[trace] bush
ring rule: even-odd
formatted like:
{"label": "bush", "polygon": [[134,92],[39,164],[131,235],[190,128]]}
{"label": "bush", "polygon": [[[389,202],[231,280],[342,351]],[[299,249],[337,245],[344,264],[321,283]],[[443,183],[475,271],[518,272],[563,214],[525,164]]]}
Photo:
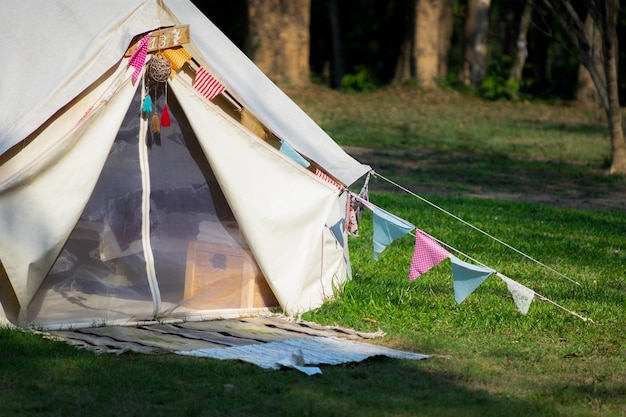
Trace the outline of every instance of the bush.
{"label": "bush", "polygon": [[350,74],[346,74],[342,77],[341,84],[342,90],[350,92],[351,91],[371,91],[375,89],[375,83],[367,68],[364,67],[360,69],[359,68],[358,72]]}

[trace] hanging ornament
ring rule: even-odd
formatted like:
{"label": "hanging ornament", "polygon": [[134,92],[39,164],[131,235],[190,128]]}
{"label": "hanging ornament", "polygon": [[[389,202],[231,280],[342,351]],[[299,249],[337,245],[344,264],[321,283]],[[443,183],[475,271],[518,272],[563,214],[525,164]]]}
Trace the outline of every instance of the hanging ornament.
{"label": "hanging ornament", "polygon": [[149,78],[154,81],[160,83],[165,83],[171,74],[171,63],[163,54],[159,53],[153,56],[147,64],[146,73]]}
{"label": "hanging ornament", "polygon": [[142,108],[142,112],[146,114],[150,114],[151,113],[153,109],[153,105],[150,93],[148,91],[145,97],[144,102]]}
{"label": "hanging ornament", "polygon": [[160,127],[170,127],[171,123],[170,121],[170,117],[167,104],[165,104],[162,113],[160,121]]}
{"label": "hanging ornament", "polygon": [[166,82],[164,85],[164,103],[160,124],[161,127],[170,127],[171,124],[167,101],[168,86]]}
{"label": "hanging ornament", "polygon": [[160,133],[160,121],[158,113],[154,111],[151,121],[150,128],[152,133]]}

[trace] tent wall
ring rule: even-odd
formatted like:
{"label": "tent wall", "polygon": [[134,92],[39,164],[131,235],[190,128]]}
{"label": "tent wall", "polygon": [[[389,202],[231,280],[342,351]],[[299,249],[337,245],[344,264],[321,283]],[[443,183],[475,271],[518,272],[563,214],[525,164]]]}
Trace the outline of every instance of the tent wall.
{"label": "tent wall", "polygon": [[[98,124],[101,134],[116,135],[115,141],[78,129],[82,136],[76,141],[110,156],[92,166],[93,174],[75,176],[76,165],[69,164],[64,174],[64,184],[71,183],[70,177],[99,179],[95,185],[81,185],[80,199],[70,205],[72,216],[68,223],[51,222],[32,229],[25,228],[23,250],[15,255],[31,254],[32,261],[23,258],[15,263],[38,262],[45,265],[38,269],[24,271],[26,282],[36,282],[20,300],[20,323],[47,326],[135,322],[157,318],[221,317],[279,304],[287,313],[296,314],[321,305],[346,278],[346,251],[326,225],[337,223],[345,213],[346,196],[257,137],[222,110],[196,93],[183,75],[171,81],[170,100],[172,127],[162,130],[156,143],[137,113],[142,101],[141,89],[131,83],[127,72],[118,72],[114,78],[122,81],[122,87],[106,78],[103,83],[124,93],[112,97],[124,97],[124,105],[117,107],[114,99],[91,110],[79,124],[89,126],[108,108],[127,109],[123,121],[107,128]],[[228,261],[242,259],[240,284],[221,284],[212,270],[212,285],[189,293],[190,266],[198,261],[190,257],[199,250],[211,257],[206,245]],[[66,208],[71,198],[45,180],[49,170],[36,171],[30,183],[43,181],[54,194],[44,193],[34,206],[44,211],[56,206]],[[149,210],[142,209],[142,180],[140,148],[147,148],[151,188]],[[7,181],[20,193],[0,193],[4,209],[20,204],[25,188]],[[154,259],[159,296],[157,308],[146,274],[148,258]],[[41,227],[63,234],[61,240],[41,240]],[[141,230],[141,216],[149,216],[150,233],[146,237]],[[102,88],[95,88],[85,102],[101,101]],[[41,138],[36,138],[26,149],[42,158],[36,150]],[[13,273],[10,285],[20,291],[19,274]],[[152,256],[147,257],[142,241],[150,239]],[[93,146],[92,136],[109,146],[111,150]],[[44,257],[35,250],[43,243],[47,247]],[[60,169],[63,163],[44,165]],[[212,190],[202,191],[209,182]],[[31,217],[46,215],[37,211]]]}
{"label": "tent wall", "polygon": [[[0,166],[0,258],[20,306],[20,321],[26,320],[25,311],[74,226],[97,180],[111,145],[132,98],[135,88],[131,83],[126,69],[123,65],[102,83],[106,90],[94,89],[37,135],[28,146],[11,160]],[[77,123],[90,106],[95,106],[92,111],[81,123]]]}
{"label": "tent wall", "polygon": [[17,323],[20,309],[15,293],[9,280],[1,264],[0,266],[0,326],[5,326],[10,325],[13,323]]}
{"label": "tent wall", "polygon": [[61,108],[78,96],[107,71],[118,64],[134,36],[172,23],[171,18],[161,10],[158,1],[135,0],[93,0],[87,1],[40,0],[27,2],[17,1],[4,2],[0,16],[0,29],[9,41],[0,43],[0,55],[4,57],[2,76],[0,80],[0,125],[0,154],[17,144],[43,124]]}
{"label": "tent wall", "polygon": [[[149,132],[147,118],[139,116],[145,89],[130,78],[133,70],[123,56],[132,39],[150,31],[177,23],[191,25],[192,44],[185,45],[198,61],[215,73],[249,114],[253,114],[272,132],[344,184],[352,183],[370,168],[352,159],[260,71],[187,0],[100,0],[92,1],[36,1],[38,14],[33,12],[31,3],[12,2],[2,20],[5,29],[22,35],[24,42],[3,43],[0,50],[24,65],[25,71],[9,71],[0,81],[0,230],[0,319],[22,324],[52,325],[126,322],[175,317],[219,317],[279,304],[288,314],[297,314],[321,305],[349,275],[347,236],[333,227],[345,218],[346,194],[299,165],[192,88],[190,75],[183,72],[169,81],[173,125],[155,136]],[[5,16],[43,16],[36,35]],[[214,297],[220,284],[221,275],[225,296]],[[233,269],[238,271],[239,284],[231,285]],[[158,111],[163,111],[164,97],[156,97]],[[196,275],[205,280],[194,287]],[[25,61],[37,55],[31,67]],[[208,275],[214,282],[205,286]]]}
{"label": "tent wall", "polygon": [[188,0],[106,0],[84,1],[40,0],[25,2],[10,2],[4,6],[0,19],[0,27],[7,37],[21,42],[0,42],[0,55],[7,57],[0,84],[0,155],[29,135],[55,113],[96,81],[102,74],[115,65],[124,54],[133,37],[174,23],[190,25],[192,42],[189,46],[197,59],[210,69],[238,98],[241,102],[275,133],[300,152],[313,160],[344,184],[350,185],[370,169],[349,156],[313,121],[288,97],[275,85],[216,27]]}

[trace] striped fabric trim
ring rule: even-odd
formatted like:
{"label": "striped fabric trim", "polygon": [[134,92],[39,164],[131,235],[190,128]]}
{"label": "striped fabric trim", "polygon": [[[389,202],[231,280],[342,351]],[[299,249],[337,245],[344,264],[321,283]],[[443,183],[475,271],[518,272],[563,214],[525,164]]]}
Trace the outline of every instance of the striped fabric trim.
{"label": "striped fabric trim", "polygon": [[322,171],[316,168],[315,175],[319,178],[323,180],[336,187],[336,188],[340,190],[343,188],[341,184],[338,183]]}
{"label": "striped fabric trim", "polygon": [[213,100],[216,96],[222,93],[225,89],[224,85],[223,85],[211,74],[202,67],[199,67],[192,85],[199,93],[209,100]]}

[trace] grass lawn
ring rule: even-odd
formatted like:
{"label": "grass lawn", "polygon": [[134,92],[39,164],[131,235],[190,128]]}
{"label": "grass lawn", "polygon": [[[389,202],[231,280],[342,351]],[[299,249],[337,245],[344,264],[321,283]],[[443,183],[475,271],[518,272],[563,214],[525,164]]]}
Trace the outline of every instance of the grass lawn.
{"label": "grass lawn", "polygon": [[[626,179],[605,176],[610,146],[602,112],[563,104],[486,102],[451,92],[436,93],[397,88],[349,96],[321,89],[294,93],[295,100],[344,146],[383,175],[416,192],[432,204],[403,193],[381,178],[371,180],[371,202],[405,219],[435,237],[569,309],[594,320],[587,323],[548,302],[534,299],[527,316],[519,313],[505,284],[493,275],[460,305],[455,304],[450,264],[447,260],[411,283],[407,278],[414,242],[410,235],[397,240],[373,261],[371,212],[363,212],[359,238],[350,238],[353,278],[342,290],[341,296],[303,317],[308,320],[386,333],[377,343],[433,355],[425,361],[374,359],[362,363],[322,368],[324,374],[310,377],[293,370],[267,371],[245,363],[165,355],[97,355],[44,339],[32,333],[0,328],[0,416],[498,416],[626,416],[626,203]],[[576,285],[434,207],[440,207],[580,283]]]}

